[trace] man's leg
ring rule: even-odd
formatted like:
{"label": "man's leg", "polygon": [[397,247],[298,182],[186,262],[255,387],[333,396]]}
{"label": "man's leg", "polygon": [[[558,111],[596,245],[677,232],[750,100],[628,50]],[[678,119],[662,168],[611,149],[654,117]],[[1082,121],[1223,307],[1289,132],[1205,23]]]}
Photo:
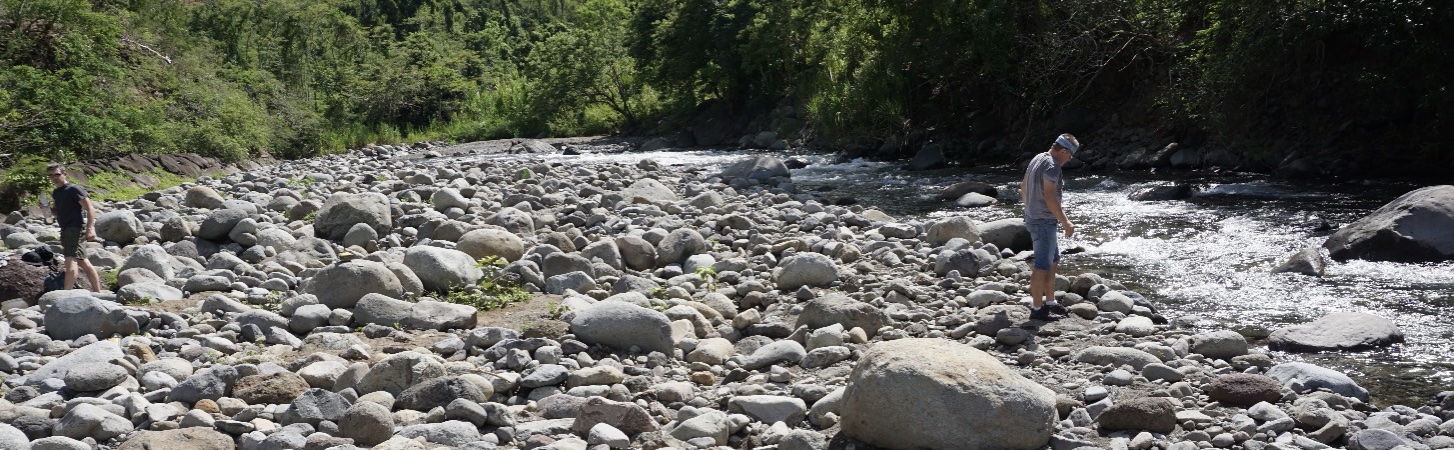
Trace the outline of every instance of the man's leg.
{"label": "man's leg", "polygon": [[1042,295],[1043,291],[1042,280],[1044,271],[1039,269],[1032,269],[1032,272],[1030,280],[1030,291],[1033,307],[1038,308],[1043,305]]}
{"label": "man's leg", "polygon": [[86,275],[91,287],[90,291],[97,292],[101,291],[101,285],[99,275],[97,271],[91,263],[86,259],[82,258],[78,258],[79,262],[78,264],[82,272]]}
{"label": "man's leg", "polygon": [[77,258],[70,256],[66,256],[64,263],[64,285],[63,289],[69,290],[74,289],[77,277]]}

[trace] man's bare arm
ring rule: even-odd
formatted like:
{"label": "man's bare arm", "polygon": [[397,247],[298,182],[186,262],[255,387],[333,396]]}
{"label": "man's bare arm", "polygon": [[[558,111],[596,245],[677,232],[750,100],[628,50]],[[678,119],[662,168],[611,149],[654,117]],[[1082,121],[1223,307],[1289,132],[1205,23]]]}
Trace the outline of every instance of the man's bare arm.
{"label": "man's bare arm", "polygon": [[1059,188],[1056,182],[1049,181],[1043,181],[1043,195],[1047,207],[1062,225],[1066,229],[1065,233],[1067,237],[1071,237],[1074,232],[1074,226],[1064,213],[1059,200]]}
{"label": "man's bare arm", "polygon": [[86,212],[86,221],[85,236],[87,240],[92,240],[95,236],[94,229],[96,217],[93,206],[89,198],[81,198],[79,202]]}

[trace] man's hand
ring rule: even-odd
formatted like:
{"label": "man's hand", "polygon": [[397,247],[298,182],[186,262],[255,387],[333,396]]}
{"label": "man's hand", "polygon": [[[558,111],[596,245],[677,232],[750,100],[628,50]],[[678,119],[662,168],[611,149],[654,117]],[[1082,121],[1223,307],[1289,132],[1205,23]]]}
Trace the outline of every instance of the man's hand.
{"label": "man's hand", "polygon": [[88,229],[84,237],[85,241],[94,241],[96,238],[94,229],[92,228],[93,229]]}
{"label": "man's hand", "polygon": [[1072,238],[1075,230],[1074,224],[1067,219],[1064,221],[1063,225],[1065,229],[1065,238]]}

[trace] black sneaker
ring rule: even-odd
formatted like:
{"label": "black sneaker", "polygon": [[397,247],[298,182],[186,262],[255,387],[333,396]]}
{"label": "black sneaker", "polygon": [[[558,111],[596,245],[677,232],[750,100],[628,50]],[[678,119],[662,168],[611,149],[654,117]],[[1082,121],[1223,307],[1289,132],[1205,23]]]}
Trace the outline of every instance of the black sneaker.
{"label": "black sneaker", "polygon": [[1029,317],[1032,320],[1040,320],[1044,321],[1050,319],[1050,309],[1046,307],[1036,308],[1032,307]]}
{"label": "black sneaker", "polygon": [[1043,309],[1048,309],[1049,313],[1057,315],[1064,316],[1068,314],[1068,310],[1063,306],[1057,303],[1055,304],[1049,304]]}

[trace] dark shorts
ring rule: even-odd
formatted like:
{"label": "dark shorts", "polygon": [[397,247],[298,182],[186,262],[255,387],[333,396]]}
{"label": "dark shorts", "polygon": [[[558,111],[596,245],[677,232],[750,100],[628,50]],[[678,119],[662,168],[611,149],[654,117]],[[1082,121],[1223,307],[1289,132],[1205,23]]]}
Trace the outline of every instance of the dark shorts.
{"label": "dark shorts", "polygon": [[1031,219],[1026,221],[1026,226],[1032,238],[1033,258],[1033,268],[1039,270],[1051,270],[1053,264],[1060,261],[1060,254],[1058,248],[1057,232],[1058,222],[1054,219]]}
{"label": "dark shorts", "polygon": [[70,257],[86,259],[85,250],[81,244],[84,233],[81,228],[62,228],[61,232],[62,256],[70,258]]}

